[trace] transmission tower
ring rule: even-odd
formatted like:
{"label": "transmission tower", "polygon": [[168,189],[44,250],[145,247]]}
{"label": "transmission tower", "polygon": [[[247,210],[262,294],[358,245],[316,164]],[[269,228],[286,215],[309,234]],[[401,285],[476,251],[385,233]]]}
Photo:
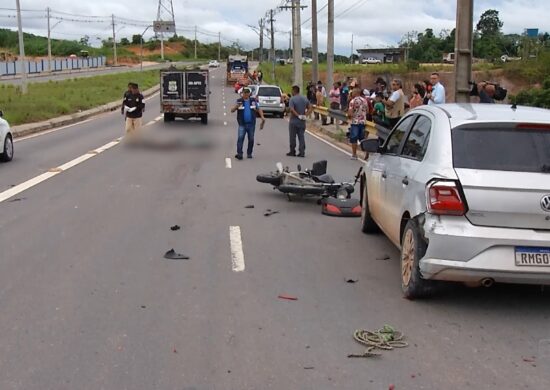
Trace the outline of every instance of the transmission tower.
{"label": "transmission tower", "polygon": [[[158,4],[158,8],[156,22],[172,22],[174,29],[175,34],[175,18],[172,0],[159,0]],[[164,32],[160,32],[161,48],[161,57],[164,61]]]}

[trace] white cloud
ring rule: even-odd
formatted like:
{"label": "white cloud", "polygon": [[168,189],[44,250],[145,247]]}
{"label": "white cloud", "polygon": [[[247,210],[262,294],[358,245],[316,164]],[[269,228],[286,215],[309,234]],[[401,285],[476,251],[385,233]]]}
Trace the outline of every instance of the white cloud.
{"label": "white cloud", "polygon": [[[337,54],[349,55],[351,47],[351,37],[353,33],[355,48],[396,45],[404,34],[411,31],[422,31],[431,27],[437,35],[441,29],[451,29],[455,27],[456,0],[335,0],[335,43]],[[192,38],[195,24],[202,30],[216,34],[220,31],[225,44],[238,40],[240,44],[250,48],[258,46],[258,36],[248,25],[257,25],[258,20],[265,15],[266,11],[281,4],[281,0],[252,1],[248,0],[233,0],[229,2],[218,0],[204,0],[200,2],[188,0],[173,0],[176,22],[181,34]],[[107,17],[112,14],[124,18],[148,22],[156,18],[158,1],[152,0],[134,0],[130,2],[99,0],[88,2],[63,0],[21,0],[22,8],[44,10],[47,5],[54,10],[81,15],[98,15]],[[524,28],[537,27],[542,31],[550,30],[550,9],[542,0],[475,0],[475,22],[483,11],[490,8],[497,9],[504,24],[503,31],[507,33],[521,33]],[[51,36],[59,38],[78,39],[84,35],[105,39],[112,34],[110,23],[77,23],[66,20],[55,27]],[[288,32],[291,28],[290,11],[279,11],[275,17],[276,47],[285,50],[288,46]],[[45,11],[36,13],[24,13],[23,28],[29,32],[46,35]],[[325,9],[319,13],[319,46],[321,51],[326,50],[326,36],[327,14]],[[143,26],[116,26],[120,37],[143,33]],[[303,23],[303,47],[311,44],[311,23]],[[15,20],[2,17],[14,12],[0,10],[0,22],[8,28],[16,28]],[[302,4],[309,6],[302,13],[302,21],[306,21],[311,15],[310,0],[303,0]],[[216,41],[216,37],[199,34],[199,41]],[[325,5],[327,0],[317,0],[319,9]],[[269,40],[264,40],[265,47],[269,46]]]}

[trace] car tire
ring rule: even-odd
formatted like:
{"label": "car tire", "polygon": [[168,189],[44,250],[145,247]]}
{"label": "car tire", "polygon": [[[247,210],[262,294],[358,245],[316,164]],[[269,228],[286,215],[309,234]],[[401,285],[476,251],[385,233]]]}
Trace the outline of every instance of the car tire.
{"label": "car tire", "polygon": [[281,183],[281,176],[278,174],[268,173],[270,174],[261,174],[257,175],[256,180],[261,183],[265,183],[274,185],[275,186],[279,186]]}
{"label": "car tire", "polygon": [[175,115],[171,113],[164,113],[164,122],[170,122],[175,120]]}
{"label": "car tire", "polygon": [[414,219],[410,219],[406,225],[403,234],[400,259],[401,279],[402,290],[405,298],[410,299],[425,298],[432,294],[435,286],[435,282],[423,279],[420,269],[419,262],[425,255],[427,248],[427,244],[420,231],[418,224]]}
{"label": "car tire", "polygon": [[14,152],[13,145],[13,141],[12,136],[9,133],[5,138],[2,153],[0,156],[0,160],[4,162],[12,161]]}
{"label": "car tire", "polygon": [[203,125],[207,125],[208,123],[208,115],[206,114],[202,114],[201,117],[201,122]]}
{"label": "car tire", "polygon": [[368,204],[368,195],[366,185],[366,179],[362,177],[361,183],[362,181],[361,188],[362,193],[361,202],[361,229],[363,233],[375,233],[379,231],[379,227],[371,216]]}

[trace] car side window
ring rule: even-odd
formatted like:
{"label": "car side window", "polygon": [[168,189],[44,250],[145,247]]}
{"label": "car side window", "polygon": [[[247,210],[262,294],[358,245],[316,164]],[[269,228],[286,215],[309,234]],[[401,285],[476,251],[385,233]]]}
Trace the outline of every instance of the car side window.
{"label": "car side window", "polygon": [[398,154],[400,146],[406,134],[412,123],[416,117],[416,115],[411,115],[400,122],[394,129],[390,135],[385,145],[385,154]]}
{"label": "car side window", "polygon": [[414,124],[404,145],[402,155],[408,157],[421,161],[425,155],[429,141],[429,139],[432,123],[428,117],[420,115]]}

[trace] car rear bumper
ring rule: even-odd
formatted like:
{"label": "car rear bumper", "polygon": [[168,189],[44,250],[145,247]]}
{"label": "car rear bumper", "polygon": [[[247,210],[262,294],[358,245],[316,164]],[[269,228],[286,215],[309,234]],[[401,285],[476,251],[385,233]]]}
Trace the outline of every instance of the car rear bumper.
{"label": "car rear bumper", "polygon": [[264,113],[282,113],[285,111],[285,107],[275,106],[270,106],[265,104],[261,104],[261,108]]}
{"label": "car rear bumper", "polygon": [[438,217],[426,213],[426,220],[423,225],[425,236],[429,243],[426,254],[420,262],[420,269],[424,278],[429,279],[466,282],[478,282],[487,277],[497,282],[510,283],[539,284],[550,284],[550,266],[528,265],[517,266],[515,260],[515,248],[519,246],[526,247],[550,247],[550,231],[474,226],[465,217]]}

